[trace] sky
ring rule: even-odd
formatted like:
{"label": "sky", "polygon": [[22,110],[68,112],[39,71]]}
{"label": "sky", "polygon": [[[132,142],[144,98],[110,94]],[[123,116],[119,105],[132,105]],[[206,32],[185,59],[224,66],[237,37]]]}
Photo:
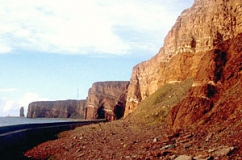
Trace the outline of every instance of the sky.
{"label": "sky", "polygon": [[20,107],[24,107],[26,116],[29,103],[35,101],[48,101],[72,99],[86,99],[88,90],[94,82],[105,81],[129,81],[132,73],[132,68],[139,63],[149,59],[155,55],[163,45],[164,38],[170,29],[174,24],[177,18],[183,10],[192,6],[194,0],[70,0],[23,0],[19,1],[13,0],[0,0],[0,111],[0,116],[18,116]]}

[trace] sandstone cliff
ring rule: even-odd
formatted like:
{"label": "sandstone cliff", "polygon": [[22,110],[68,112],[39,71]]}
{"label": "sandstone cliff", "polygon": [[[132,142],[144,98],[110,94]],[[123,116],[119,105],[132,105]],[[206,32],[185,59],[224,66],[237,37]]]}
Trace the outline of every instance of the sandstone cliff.
{"label": "sandstone cliff", "polygon": [[207,123],[212,124],[220,123],[226,120],[237,119],[241,119],[242,115],[242,105],[241,98],[242,90],[241,92],[242,84],[242,34],[239,34],[238,36],[229,40],[225,41],[212,50],[204,53],[202,57],[200,62],[199,69],[194,79],[193,85],[188,94],[186,98],[174,107],[171,111],[169,115],[169,124],[173,126],[174,129],[185,127],[182,125],[189,125],[197,122],[201,124]]}
{"label": "sandstone cliff", "polygon": [[28,109],[27,117],[30,118],[84,118],[84,109],[86,102],[85,100],[64,100],[62,101],[45,101],[33,102],[29,104]]}
{"label": "sandstone cliff", "polygon": [[111,81],[107,82],[95,82],[89,90],[87,100],[74,100],[52,101],[47,101],[33,102],[29,104],[27,117],[30,118],[74,118],[97,119],[105,119],[110,120],[119,119],[123,117],[125,109],[126,100],[126,96],[129,83],[128,81]]}
{"label": "sandstone cliff", "polygon": [[85,109],[86,114],[85,118],[88,119],[100,119],[104,118],[109,120],[118,119],[122,117],[123,117],[125,108],[126,100],[126,95],[129,83],[130,82],[124,81],[114,81],[112,82],[98,82],[94,83],[90,89],[89,89],[86,107],[86,111]]}
{"label": "sandstone cliff", "polygon": [[[126,107],[125,111],[125,115],[127,115],[135,110],[140,102],[152,94],[165,84],[172,83],[178,83],[190,78],[194,78],[194,82],[193,86],[200,86],[207,85],[208,88],[219,82],[221,76],[223,71],[222,62],[216,62],[217,59],[223,59],[225,55],[215,54],[215,52],[224,52],[230,49],[219,49],[219,51],[214,50],[220,45],[228,40],[232,41],[238,34],[242,32],[242,4],[241,0],[195,0],[195,1],[192,7],[182,12],[175,24],[169,32],[164,41],[164,45],[160,50],[158,54],[149,60],[141,63],[134,67],[128,90]],[[241,56],[238,47],[236,52],[230,51]],[[198,102],[201,103],[211,103],[209,102]],[[226,56],[226,63],[228,59],[228,56]],[[210,61],[210,63],[204,61]]]}

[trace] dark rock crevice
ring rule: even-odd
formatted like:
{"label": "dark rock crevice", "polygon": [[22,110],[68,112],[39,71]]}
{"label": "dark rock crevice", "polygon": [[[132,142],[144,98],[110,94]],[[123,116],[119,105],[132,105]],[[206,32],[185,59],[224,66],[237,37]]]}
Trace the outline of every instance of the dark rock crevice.
{"label": "dark rock crevice", "polygon": [[215,67],[214,74],[214,81],[216,84],[219,80],[223,81],[223,71],[227,61],[227,53],[223,51],[217,49],[216,51],[215,49],[214,56]]}

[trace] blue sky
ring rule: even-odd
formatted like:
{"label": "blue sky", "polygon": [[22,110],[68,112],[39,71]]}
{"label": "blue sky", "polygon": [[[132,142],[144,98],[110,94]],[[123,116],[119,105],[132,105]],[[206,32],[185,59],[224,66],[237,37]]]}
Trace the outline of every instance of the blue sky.
{"label": "blue sky", "polygon": [[46,100],[54,100],[77,99],[77,90],[79,90],[79,99],[85,99],[87,95],[88,90],[94,82],[101,81],[127,81],[131,78],[132,68],[136,65],[141,62],[149,59],[158,52],[168,31],[174,24],[176,19],[184,9],[188,8],[193,4],[193,0],[102,0],[74,0],[70,1],[66,0],[23,0],[19,1],[13,0],[0,0],[0,15],[1,19],[0,24],[0,116],[18,116],[20,107],[24,106],[26,115],[28,104],[33,101]]}

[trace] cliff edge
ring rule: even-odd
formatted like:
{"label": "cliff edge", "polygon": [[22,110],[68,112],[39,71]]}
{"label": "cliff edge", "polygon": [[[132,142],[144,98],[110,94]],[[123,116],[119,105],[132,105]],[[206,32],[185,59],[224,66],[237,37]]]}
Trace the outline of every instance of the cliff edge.
{"label": "cliff edge", "polygon": [[[187,79],[201,76],[194,81],[194,85],[195,85],[213,82],[211,83],[218,83],[211,79],[213,78],[208,78],[206,73],[201,74],[200,70],[204,69],[209,72],[218,72],[222,72],[220,67],[212,66],[219,64],[214,63],[207,66],[203,64],[205,57],[208,56],[212,59],[213,50],[223,43],[229,42],[227,40],[233,41],[238,34],[242,32],[242,8],[240,0],[226,0],[228,1],[218,0],[214,1],[208,0],[196,0],[191,8],[187,9],[181,13],[176,22],[165,38],[164,45],[157,54],[149,60],[136,65],[133,70],[127,95],[127,100],[125,112],[125,116],[134,111],[142,101],[151,95],[165,84],[170,84],[179,83]],[[240,51],[236,53],[240,55]]]}

